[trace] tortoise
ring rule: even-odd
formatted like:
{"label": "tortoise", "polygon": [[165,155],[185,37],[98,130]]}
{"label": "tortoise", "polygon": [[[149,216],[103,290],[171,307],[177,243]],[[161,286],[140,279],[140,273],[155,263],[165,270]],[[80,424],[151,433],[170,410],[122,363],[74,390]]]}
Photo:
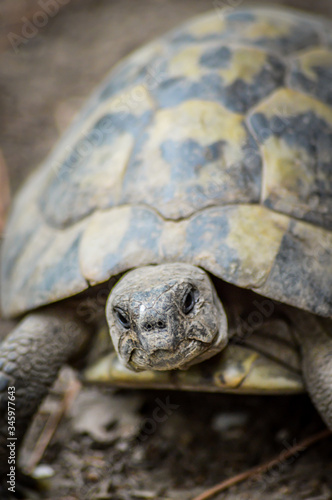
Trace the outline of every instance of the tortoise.
{"label": "tortoise", "polygon": [[[2,308],[4,316],[21,319],[15,329],[3,342],[0,349],[1,431],[0,470],[7,471],[7,390],[16,392],[16,436],[19,444],[32,417],[64,363],[84,361],[86,380],[104,380],[123,386],[171,388],[222,392],[269,393],[295,392],[306,389],[327,425],[332,428],[332,24],[324,19],[281,8],[256,7],[208,12],[135,52],[115,66],[44,164],[31,176],[16,197],[7,226],[2,257]],[[112,340],[105,344],[105,330]]]}

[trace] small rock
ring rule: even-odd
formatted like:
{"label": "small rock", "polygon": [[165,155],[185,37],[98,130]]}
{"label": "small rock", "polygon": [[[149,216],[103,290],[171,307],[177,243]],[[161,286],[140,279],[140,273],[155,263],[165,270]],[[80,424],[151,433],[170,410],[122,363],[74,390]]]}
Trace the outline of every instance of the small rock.
{"label": "small rock", "polygon": [[137,491],[139,490],[134,490],[131,492],[133,497],[137,499],[156,499],[157,497],[157,493],[153,491],[147,491],[143,490]]}
{"label": "small rock", "polygon": [[235,413],[229,412],[231,413],[221,413],[215,416],[212,422],[212,428],[218,432],[223,433],[234,427],[243,427],[248,419],[248,414],[240,412]]}
{"label": "small rock", "polygon": [[54,476],[55,473],[53,468],[50,466],[45,464],[41,464],[37,466],[36,466],[34,470],[33,469],[32,477],[38,480],[41,479],[46,479]]}

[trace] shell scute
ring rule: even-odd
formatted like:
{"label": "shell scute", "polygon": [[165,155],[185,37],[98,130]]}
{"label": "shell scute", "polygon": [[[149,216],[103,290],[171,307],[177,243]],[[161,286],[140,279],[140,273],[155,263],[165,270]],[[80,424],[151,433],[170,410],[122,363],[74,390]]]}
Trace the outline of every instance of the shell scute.
{"label": "shell scute", "polygon": [[276,258],[268,278],[259,292],[275,299],[315,313],[324,316],[331,316],[332,307],[331,284],[332,254],[332,233],[300,221],[293,221],[284,235]]}
{"label": "shell scute", "polygon": [[[15,261],[15,265],[8,276],[2,276],[3,293],[2,298],[2,308],[7,314],[16,315],[40,305],[50,303],[60,299],[74,295],[86,289],[88,285],[81,272],[78,255],[80,242],[85,220],[77,225],[71,226],[65,230],[59,231],[44,225],[39,226],[35,232],[26,243],[24,249]],[[36,245],[38,249],[38,261],[36,264]]]}
{"label": "shell scute", "polygon": [[188,216],[197,210],[213,204],[258,202],[261,188],[261,161],[258,148],[250,133],[243,122],[243,117],[232,113],[217,103],[195,100],[184,102],[178,106],[156,111],[154,118],[136,144],[124,177],[122,203],[143,203],[153,207],[167,219],[177,219]]}
{"label": "shell scute", "polygon": [[[140,131],[151,119],[153,111],[153,105],[145,89],[141,88],[143,95],[129,111],[117,98],[105,102],[86,123],[80,137],[65,149],[62,156],[52,164],[48,182],[39,201],[40,208],[49,224],[61,228],[77,222],[99,208],[104,208],[116,205],[120,199],[122,179],[134,145],[136,138]],[[138,87],[132,87],[130,92],[135,92]]]}
{"label": "shell scute", "polygon": [[79,256],[81,269],[84,276],[91,284],[97,284],[106,281],[112,276],[120,273],[130,268],[159,262],[159,248],[163,225],[163,220],[153,211],[144,207],[136,206],[122,206],[95,213],[91,216],[82,240]]}
{"label": "shell scute", "polygon": [[317,100],[294,91],[288,89],[278,91],[267,101],[255,108],[249,118],[250,125],[260,145],[264,161],[264,170],[262,194],[262,200],[265,205],[277,211],[292,215],[297,218],[312,222],[328,229],[332,229],[332,179],[331,175],[332,153],[332,109]]}

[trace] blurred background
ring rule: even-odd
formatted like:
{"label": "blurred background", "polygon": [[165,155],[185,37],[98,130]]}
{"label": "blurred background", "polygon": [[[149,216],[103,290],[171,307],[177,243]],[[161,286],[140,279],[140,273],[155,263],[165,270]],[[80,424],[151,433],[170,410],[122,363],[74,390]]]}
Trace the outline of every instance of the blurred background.
{"label": "blurred background", "polygon": [[[172,403],[181,405],[179,409],[146,440],[137,441],[137,433],[154,409],[156,397],[165,397],[151,393],[138,396],[135,391],[119,401],[117,395],[107,393],[107,402],[100,391],[82,393],[78,405],[60,426],[45,459],[57,473],[57,480],[48,498],[65,500],[86,499],[190,499],[198,492],[220,480],[238,473],[283,451],[303,438],[325,428],[306,396],[265,398],[182,394],[172,394]],[[12,193],[47,154],[69,124],[88,96],[114,63],[142,44],[171,29],[190,17],[217,7],[236,8],[254,3],[242,0],[0,0],[1,39],[0,48],[0,201],[8,198],[5,172],[8,171]],[[332,454],[330,439],[287,461],[282,461],[264,477],[243,484],[218,497],[222,499],[296,499],[327,500],[332,498]],[[91,430],[91,426],[99,425],[96,410],[79,431],[76,417],[92,406],[100,408],[101,415],[109,410],[109,401],[121,409],[112,416],[112,437],[103,445]],[[274,2],[264,0],[264,4],[281,4],[332,17],[332,0],[289,0]]]}

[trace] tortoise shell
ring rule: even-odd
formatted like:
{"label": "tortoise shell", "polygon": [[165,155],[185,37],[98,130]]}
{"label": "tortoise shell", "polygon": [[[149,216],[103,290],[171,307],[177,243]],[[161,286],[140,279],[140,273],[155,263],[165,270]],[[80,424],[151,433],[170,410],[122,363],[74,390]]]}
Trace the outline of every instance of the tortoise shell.
{"label": "tortoise shell", "polygon": [[320,18],[278,8],[251,8],[211,12],[192,20],[175,31],[135,52],[114,68],[50,156],[28,181],[16,198],[8,224],[2,259],[2,308],[6,316],[14,316],[39,306],[70,297],[133,267],[170,262],[188,262],[202,267],[225,281],[250,289],[270,298],[325,316],[332,315],[332,25]]}

